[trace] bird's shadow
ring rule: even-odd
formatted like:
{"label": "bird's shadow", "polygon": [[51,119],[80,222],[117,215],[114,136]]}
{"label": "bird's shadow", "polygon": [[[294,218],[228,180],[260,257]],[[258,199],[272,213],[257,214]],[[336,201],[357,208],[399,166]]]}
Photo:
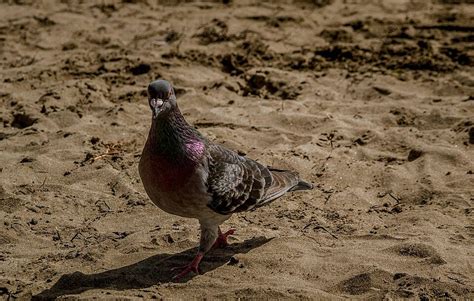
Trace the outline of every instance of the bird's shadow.
{"label": "bird's shadow", "polygon": [[[146,288],[160,283],[173,282],[172,278],[174,275],[171,269],[177,266],[181,266],[191,261],[197,252],[197,248],[192,248],[180,253],[172,254],[158,254],[127,266],[94,274],[86,274],[79,272],[64,275],[51,287],[32,297],[35,300],[50,300],[68,294],[77,294],[92,289],[107,289],[120,290]],[[230,245],[223,249],[213,250],[205,256],[201,264],[201,273],[206,273],[228,263],[231,257],[236,254],[245,253],[270,241],[271,239],[261,237],[250,239],[240,243],[235,243]],[[193,274],[180,281],[188,281],[197,275]]]}

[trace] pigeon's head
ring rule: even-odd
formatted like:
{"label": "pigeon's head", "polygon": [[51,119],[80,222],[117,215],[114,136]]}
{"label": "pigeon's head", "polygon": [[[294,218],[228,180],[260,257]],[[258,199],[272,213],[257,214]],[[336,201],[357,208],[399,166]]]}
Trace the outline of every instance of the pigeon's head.
{"label": "pigeon's head", "polygon": [[150,107],[153,113],[153,118],[155,119],[159,117],[165,117],[177,107],[176,97],[173,88],[169,82],[165,80],[157,80],[150,83],[147,90],[148,92],[148,99]]}

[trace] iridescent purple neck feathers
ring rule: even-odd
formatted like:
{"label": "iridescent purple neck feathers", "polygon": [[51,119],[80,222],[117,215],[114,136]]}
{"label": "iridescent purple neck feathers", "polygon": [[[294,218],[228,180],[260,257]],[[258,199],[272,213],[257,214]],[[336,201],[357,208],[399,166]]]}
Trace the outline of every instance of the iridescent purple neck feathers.
{"label": "iridescent purple neck feathers", "polygon": [[151,153],[156,156],[179,165],[184,164],[188,164],[194,162],[198,162],[204,154],[205,150],[204,138],[192,127],[188,124],[177,107],[171,113],[164,118],[157,118],[153,120],[149,135],[148,141]]}

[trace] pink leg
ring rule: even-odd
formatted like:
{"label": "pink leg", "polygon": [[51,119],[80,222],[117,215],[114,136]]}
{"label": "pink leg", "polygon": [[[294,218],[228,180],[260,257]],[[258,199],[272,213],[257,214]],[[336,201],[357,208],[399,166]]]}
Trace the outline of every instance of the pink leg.
{"label": "pink leg", "polygon": [[178,274],[173,277],[173,281],[174,280],[178,281],[179,280],[191,272],[196,272],[194,273],[199,274],[199,265],[201,261],[204,256],[204,252],[198,252],[198,253],[192,261],[192,262],[187,265],[186,266],[172,269],[173,271],[179,269],[183,270]]}
{"label": "pink leg", "polygon": [[[201,261],[204,256],[205,252],[199,251],[198,253],[192,261],[192,262],[185,266],[177,268],[173,268],[172,271],[181,270],[180,273],[173,277],[173,280],[177,281],[184,277],[191,272],[199,274],[199,265]],[[235,233],[235,229],[231,229],[224,233],[218,227],[218,237],[211,248],[222,248],[228,245],[227,237]]]}
{"label": "pink leg", "polygon": [[212,248],[214,249],[217,248],[223,248],[227,246],[228,244],[227,240],[228,236],[232,235],[235,233],[235,229],[229,229],[227,232],[223,233],[222,232],[220,228],[218,228],[218,237],[215,242]]}

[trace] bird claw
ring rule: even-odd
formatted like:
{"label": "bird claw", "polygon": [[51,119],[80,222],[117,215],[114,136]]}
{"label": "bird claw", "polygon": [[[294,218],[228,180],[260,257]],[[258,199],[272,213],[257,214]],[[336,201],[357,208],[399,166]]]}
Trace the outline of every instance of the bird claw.
{"label": "bird claw", "polygon": [[219,230],[218,238],[216,240],[213,246],[214,250],[216,248],[223,248],[229,245],[228,241],[227,240],[228,236],[232,235],[235,233],[236,229],[229,229],[229,230],[224,233],[223,233]]}
{"label": "bird claw", "polygon": [[179,270],[181,270],[181,272],[174,276],[173,277],[172,279],[175,281],[179,281],[180,280],[191,272],[193,272],[197,274],[198,276],[200,273],[200,271],[198,267],[192,265],[192,262],[191,264],[181,267],[172,268],[171,271],[173,272]]}
{"label": "bird claw", "polygon": [[191,263],[181,267],[176,267],[171,269],[172,272],[179,270],[181,270],[181,272],[173,277],[172,280],[177,281],[184,277],[191,272],[195,272],[198,276],[200,274],[199,265],[204,255],[204,254],[200,252],[196,256]]}
{"label": "bird claw", "polygon": [[[193,272],[200,275],[199,264],[201,260],[204,255],[203,253],[198,253],[191,263],[184,266],[171,268],[171,272],[180,271],[179,273],[172,278],[174,281],[178,281],[187,275],[191,272]],[[212,248],[221,248],[225,247],[229,244],[227,241],[228,236],[232,235],[237,231],[234,229],[230,229],[224,233],[222,233],[219,228],[218,236]]]}
{"label": "bird claw", "polygon": [[224,233],[222,235],[226,237],[232,235],[236,232],[236,229],[232,228],[230,229]]}

